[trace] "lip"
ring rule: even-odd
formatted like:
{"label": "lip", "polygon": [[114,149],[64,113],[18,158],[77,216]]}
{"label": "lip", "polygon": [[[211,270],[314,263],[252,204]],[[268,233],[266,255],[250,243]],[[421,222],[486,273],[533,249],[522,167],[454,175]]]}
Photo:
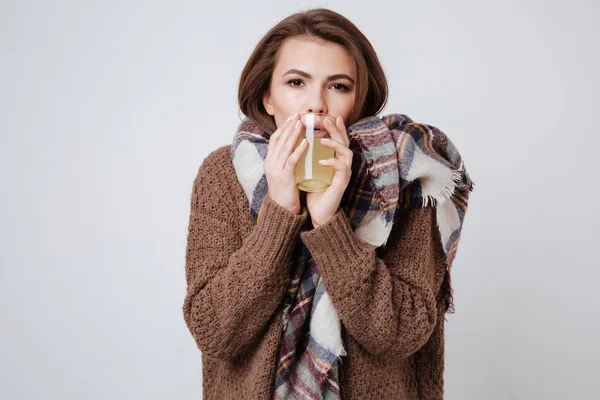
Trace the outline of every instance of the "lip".
{"label": "lip", "polygon": [[314,129],[317,130],[326,130],[322,122],[318,121],[316,121],[314,125]]}
{"label": "lip", "polygon": [[[327,116],[324,114],[314,114],[313,113],[314,117],[311,122],[313,122],[314,133],[313,133],[315,138],[321,138],[326,137],[330,134],[329,133],[324,125],[325,119],[332,119],[332,117]],[[305,123],[306,125],[306,120]]]}
{"label": "lip", "polygon": [[327,136],[328,134],[328,132],[324,129],[315,129],[313,132],[313,136],[316,138],[323,138]]}

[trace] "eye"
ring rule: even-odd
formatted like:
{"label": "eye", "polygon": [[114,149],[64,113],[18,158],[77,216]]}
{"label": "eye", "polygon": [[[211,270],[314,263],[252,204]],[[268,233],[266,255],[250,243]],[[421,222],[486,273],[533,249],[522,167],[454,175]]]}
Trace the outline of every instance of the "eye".
{"label": "eye", "polygon": [[337,83],[332,86],[337,90],[339,90],[344,92],[348,92],[349,90],[349,89],[346,85],[339,83]]}
{"label": "eye", "polygon": [[289,85],[293,87],[298,87],[303,83],[302,80],[298,79],[292,79],[287,82],[288,84]]}

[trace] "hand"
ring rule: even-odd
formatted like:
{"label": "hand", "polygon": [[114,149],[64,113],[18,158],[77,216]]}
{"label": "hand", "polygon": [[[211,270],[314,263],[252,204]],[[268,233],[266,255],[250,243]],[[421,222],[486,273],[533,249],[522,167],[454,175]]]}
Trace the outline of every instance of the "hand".
{"label": "hand", "polygon": [[299,114],[295,114],[283,123],[270,137],[266,158],[264,164],[264,168],[268,186],[268,193],[271,199],[294,214],[299,214],[301,209],[299,194],[299,190],[296,186],[295,181],[295,171],[296,165],[307,148],[306,139],[295,151],[294,148],[302,130],[302,123],[299,118]]}
{"label": "hand", "polygon": [[344,123],[342,118],[338,117],[334,126],[328,119],[325,119],[325,126],[332,139],[322,139],[321,142],[324,146],[335,150],[335,158],[319,161],[322,166],[330,166],[334,168],[334,174],[332,184],[323,192],[307,193],[306,196],[307,205],[314,229],[325,223],[334,216],[340,205],[342,198],[350,180],[353,153],[349,148],[349,141]]}

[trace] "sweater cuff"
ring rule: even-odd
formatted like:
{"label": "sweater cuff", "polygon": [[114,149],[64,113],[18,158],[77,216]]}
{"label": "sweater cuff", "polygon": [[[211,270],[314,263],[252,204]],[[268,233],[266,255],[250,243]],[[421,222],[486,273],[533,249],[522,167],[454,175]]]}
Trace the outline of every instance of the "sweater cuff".
{"label": "sweater cuff", "polygon": [[271,199],[267,193],[262,203],[257,220],[254,234],[251,240],[258,245],[256,248],[265,250],[262,256],[272,261],[281,260],[290,255],[293,249],[293,245],[308,217],[308,212],[304,207],[299,215],[294,214]]}
{"label": "sweater cuff", "polygon": [[302,240],[307,247],[314,258],[323,261],[321,265],[334,266],[332,265],[342,266],[357,260],[363,260],[368,263],[373,257],[375,246],[360,242],[352,230],[345,214],[340,208],[333,217],[326,223],[312,230],[303,232],[300,235]]}

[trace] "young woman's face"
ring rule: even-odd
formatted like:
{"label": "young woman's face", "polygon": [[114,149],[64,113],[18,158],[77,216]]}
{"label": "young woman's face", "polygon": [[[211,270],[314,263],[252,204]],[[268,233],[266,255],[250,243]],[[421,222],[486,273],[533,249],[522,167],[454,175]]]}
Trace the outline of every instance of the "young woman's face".
{"label": "young woman's face", "polygon": [[271,80],[270,87],[263,97],[263,104],[268,114],[273,116],[278,127],[289,117],[296,113],[324,113],[337,117],[341,116],[346,124],[354,105],[355,98],[356,66],[351,54],[342,46],[336,43],[319,41],[302,38],[293,38],[285,41],[279,51],[278,57]]}

